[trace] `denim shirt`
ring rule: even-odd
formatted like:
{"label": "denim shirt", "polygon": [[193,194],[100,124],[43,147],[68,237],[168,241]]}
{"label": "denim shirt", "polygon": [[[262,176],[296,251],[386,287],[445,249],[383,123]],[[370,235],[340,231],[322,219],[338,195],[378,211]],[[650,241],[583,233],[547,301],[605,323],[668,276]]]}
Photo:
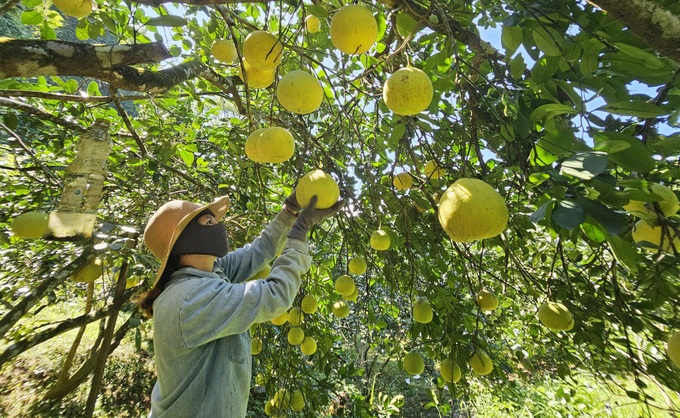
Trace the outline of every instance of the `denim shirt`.
{"label": "denim shirt", "polygon": [[[287,310],[292,304],[300,286],[300,276],[308,271],[311,263],[307,243],[296,239],[286,239],[287,233],[296,218],[282,210],[253,243],[231,252],[216,262],[212,273],[189,267],[174,272],[165,289],[154,303],[154,349],[158,377],[151,396],[151,417],[182,418],[234,418],[245,417],[251,380],[251,353],[249,330],[252,324],[269,321]],[[260,280],[244,282],[271,261],[285,242],[285,247],[274,263],[269,276]]]}

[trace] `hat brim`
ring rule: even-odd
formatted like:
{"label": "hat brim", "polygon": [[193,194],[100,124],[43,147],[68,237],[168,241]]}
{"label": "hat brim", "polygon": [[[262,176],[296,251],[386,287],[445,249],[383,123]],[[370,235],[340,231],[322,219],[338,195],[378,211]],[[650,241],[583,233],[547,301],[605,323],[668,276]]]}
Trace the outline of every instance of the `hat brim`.
{"label": "hat brim", "polygon": [[217,221],[221,220],[229,208],[230,204],[230,200],[226,195],[217,199],[212,203],[201,206],[184,216],[180,221],[174,231],[168,248],[167,254],[161,261],[161,265],[154,280],[154,285],[156,285],[167,267],[167,264],[173,247],[183,230],[195,216],[207,209],[213,213]]}

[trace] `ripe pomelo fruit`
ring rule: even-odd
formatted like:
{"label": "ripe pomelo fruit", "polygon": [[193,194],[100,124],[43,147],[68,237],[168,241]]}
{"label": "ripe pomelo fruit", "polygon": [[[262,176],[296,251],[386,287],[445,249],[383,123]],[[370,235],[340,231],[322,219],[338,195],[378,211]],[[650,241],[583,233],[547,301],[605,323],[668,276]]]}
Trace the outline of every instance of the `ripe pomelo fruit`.
{"label": "ripe pomelo fruit", "polygon": [[280,104],[288,111],[299,114],[308,114],[318,109],[322,102],[324,93],[318,79],[313,75],[306,71],[300,70],[296,70],[288,73],[281,77],[277,86],[277,98]]}
{"label": "ripe pomelo fruit", "polygon": [[[655,202],[659,207],[664,216],[668,217],[673,215],[680,210],[680,203],[676,194],[669,188],[663,185],[656,183],[650,185],[651,192],[662,198],[661,201]],[[654,210],[654,202],[647,202],[631,200],[627,205],[623,206],[624,209],[633,215],[639,217],[657,217],[656,213]]]}
{"label": "ripe pomelo fruit", "polygon": [[336,317],[340,318],[344,318],[348,316],[350,311],[349,305],[346,302],[342,301],[338,301],[333,304],[332,308],[332,312]]}
{"label": "ripe pomelo fruit", "polygon": [[247,280],[254,280],[263,279],[269,276],[269,275],[271,271],[271,266],[266,264],[263,268],[256,273],[249,279]]}
{"label": "ripe pomelo fruit", "polygon": [[283,312],[283,313],[276,317],[271,320],[272,324],[279,326],[284,324],[287,322],[288,318],[288,312]]}
{"label": "ripe pomelo fruit", "polygon": [[286,407],[284,408],[288,408],[290,404],[291,394],[288,389],[283,388],[276,391],[272,399],[274,406],[280,409]]}
{"label": "ripe pomelo fruit", "polygon": [[250,33],[243,42],[243,58],[255,68],[265,71],[274,71],[280,63],[282,58],[283,46],[276,36],[266,31],[259,30]]}
{"label": "ripe pomelo fruit", "polygon": [[304,208],[308,206],[313,196],[316,195],[318,199],[316,205],[316,209],[325,209],[334,205],[338,200],[340,196],[339,186],[333,177],[319,169],[315,169],[304,175],[300,180],[295,191],[297,200],[300,206]]}
{"label": "ripe pomelo fruit", "polygon": [[214,58],[222,62],[229,63],[233,63],[238,57],[237,53],[236,48],[233,42],[227,39],[219,39],[214,41],[211,47],[211,53]]}
{"label": "ripe pomelo fruit", "polygon": [[308,294],[302,299],[301,304],[301,308],[304,313],[308,314],[312,314],[316,312],[318,308],[318,302],[316,298],[312,295]]}
{"label": "ripe pomelo fruit", "polygon": [[103,269],[104,269],[102,260],[98,256],[90,259],[84,264],[78,267],[75,271],[71,277],[71,280],[75,282],[86,283],[92,282],[99,278],[103,273]]}
{"label": "ripe pomelo fruit", "polygon": [[313,15],[309,15],[305,18],[305,22],[306,28],[309,33],[317,33],[320,29],[321,22],[320,21],[318,17]]}
{"label": "ripe pomelo fruit", "polygon": [[312,337],[305,337],[303,341],[300,345],[300,349],[303,355],[309,356],[313,354],[317,351],[317,344],[316,340]]}
{"label": "ripe pomelo fruit", "polygon": [[391,241],[389,234],[385,230],[380,229],[375,231],[370,238],[370,245],[373,249],[381,251],[386,250],[390,247]]}
{"label": "ripe pomelo fruit", "polygon": [[573,316],[566,306],[558,302],[546,301],[540,306],[538,313],[538,317],[541,323],[548,328],[555,331],[564,330],[568,330],[572,328],[574,324]]}
{"label": "ripe pomelo fruit", "polygon": [[302,393],[299,389],[295,389],[297,390],[294,390],[291,396],[290,405],[289,405],[291,410],[295,412],[299,412],[300,411],[304,408],[305,404],[305,402],[304,397]]}
{"label": "ripe pomelo fruit", "polygon": [[504,200],[496,190],[482,180],[467,178],[461,178],[452,184],[444,193],[439,202],[438,217],[442,226],[453,241],[458,242],[466,242],[498,236],[506,227],[508,219],[508,211]]}
{"label": "ripe pomelo fruit", "polygon": [[384,84],[383,89],[383,99],[387,107],[395,113],[399,115],[414,115],[419,113],[426,109],[432,101],[433,93],[433,88],[432,83],[428,75],[423,71],[419,69],[410,67],[405,67],[398,70],[389,77]]}
{"label": "ripe pomelo fruit", "polygon": [[287,129],[280,127],[270,127],[261,133],[257,142],[257,154],[263,162],[270,163],[280,163],[289,160],[292,156],[295,150],[295,142],[292,135]]}
{"label": "ripe pomelo fruit", "polygon": [[342,295],[344,300],[355,302],[357,301],[358,297],[359,290],[357,286],[355,284],[354,291],[351,293],[346,295]]}
{"label": "ripe pomelo fruit", "polygon": [[293,307],[288,311],[287,316],[287,321],[290,325],[295,326],[299,325],[304,319],[304,315],[302,311],[298,308],[297,307]]}
{"label": "ripe pomelo fruit", "polygon": [[667,352],[668,356],[675,365],[680,368],[680,331],[675,331],[668,340],[667,345]]}
{"label": "ripe pomelo fruit", "polygon": [[433,318],[433,311],[429,303],[425,301],[420,300],[415,303],[413,307],[413,317],[415,321],[424,324],[431,322]]}
{"label": "ripe pomelo fruit", "polygon": [[[665,233],[663,227],[659,225],[652,226],[646,220],[641,220],[636,223],[632,232],[633,240],[638,244],[642,244],[643,248],[651,251],[655,251],[660,247],[662,247],[664,251],[672,252],[674,247],[676,251],[680,251],[680,238],[673,228],[668,228]],[[654,247],[650,246],[651,243]]]}
{"label": "ripe pomelo fruit", "polygon": [[377,40],[378,30],[378,25],[371,11],[363,6],[357,5],[346,5],[337,11],[334,15],[331,22],[330,29],[331,40],[335,48],[346,54],[360,54],[368,51]]}
{"label": "ripe pomelo fruit", "polygon": [[469,363],[473,371],[477,374],[482,375],[486,375],[490,373],[493,369],[493,364],[490,357],[485,351],[481,350],[477,350],[470,359]]}
{"label": "ripe pomelo fruit", "polygon": [[439,366],[439,370],[442,377],[445,381],[453,383],[457,383],[460,379],[462,374],[461,370],[457,363],[453,359],[449,358],[440,362]]}
{"label": "ripe pomelo fruit", "polygon": [[335,290],[341,295],[348,295],[352,293],[356,288],[354,280],[348,275],[341,275],[336,279],[335,284]]}
{"label": "ripe pomelo fruit", "polygon": [[[274,81],[276,72],[275,70],[263,70],[255,68],[248,61],[244,59],[241,66],[239,66],[239,78],[245,83],[247,82],[249,88],[256,88],[256,89],[269,87]],[[247,81],[244,78],[243,70],[247,78]]]}
{"label": "ripe pomelo fruit", "polygon": [[18,238],[27,239],[40,238],[49,231],[48,221],[49,217],[49,213],[34,211],[19,214],[12,222],[10,227],[14,236]]}
{"label": "ripe pomelo fruit", "polygon": [[396,189],[401,190],[407,190],[413,187],[413,178],[409,173],[403,172],[394,176],[393,180],[393,184]]}
{"label": "ripe pomelo fruit", "polygon": [[424,370],[425,366],[423,358],[419,354],[415,352],[409,352],[404,356],[403,361],[404,368],[406,372],[412,375],[417,375],[421,374]]}
{"label": "ripe pomelo fruit", "polygon": [[349,271],[353,274],[360,275],[366,272],[367,268],[367,264],[365,258],[362,256],[354,256],[350,261],[348,265]]}
{"label": "ripe pomelo fruit", "polygon": [[264,411],[267,416],[271,416],[278,415],[280,411],[281,408],[276,405],[273,399],[266,401],[264,408]]}
{"label": "ripe pomelo fruit", "polygon": [[252,161],[261,163],[263,161],[258,152],[257,144],[261,135],[267,128],[259,128],[252,132],[247,138],[245,144],[245,152],[247,157]]}
{"label": "ripe pomelo fruit", "polygon": [[261,339],[257,337],[251,340],[251,353],[252,355],[256,355],[260,353],[262,351],[263,347],[263,343]]}
{"label": "ripe pomelo fruit", "polygon": [[491,311],[495,310],[498,306],[498,300],[494,294],[488,291],[483,289],[476,295],[476,302],[480,309],[484,311]]}
{"label": "ripe pomelo fruit", "polygon": [[91,13],[93,8],[93,4],[91,0],[54,0],[53,3],[55,7],[56,7],[65,14],[79,19],[85,17]]}
{"label": "ripe pomelo fruit", "polygon": [[439,166],[436,162],[431,160],[426,163],[424,170],[425,176],[429,179],[438,179],[445,174],[445,170]]}
{"label": "ripe pomelo fruit", "polygon": [[304,332],[301,328],[297,327],[291,327],[287,335],[287,339],[290,345],[300,345],[304,339],[305,335],[304,336]]}

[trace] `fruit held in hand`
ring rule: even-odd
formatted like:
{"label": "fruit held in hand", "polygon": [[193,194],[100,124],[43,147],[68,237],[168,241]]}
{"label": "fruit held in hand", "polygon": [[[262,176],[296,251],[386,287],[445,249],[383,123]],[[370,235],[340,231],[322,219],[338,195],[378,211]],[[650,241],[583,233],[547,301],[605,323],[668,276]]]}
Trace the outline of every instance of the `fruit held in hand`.
{"label": "fruit held in hand", "polygon": [[381,251],[386,250],[390,247],[391,241],[389,234],[383,230],[377,230],[370,236],[370,245],[373,249]]}
{"label": "fruit held in hand", "polygon": [[340,196],[339,186],[333,177],[319,169],[316,169],[304,175],[300,180],[296,188],[296,197],[299,204],[302,208],[308,206],[313,196],[316,195],[318,199],[316,204],[316,208],[321,209],[325,209],[334,205],[338,200]]}
{"label": "fruit held in hand", "polygon": [[496,190],[482,180],[467,178],[461,178],[452,184],[444,193],[440,200],[438,214],[441,225],[454,242],[465,242],[494,237],[500,234],[506,227],[508,219],[508,211],[504,200]]}
{"label": "fruit held in hand", "polygon": [[566,306],[558,302],[546,301],[540,307],[538,313],[538,317],[541,323],[548,328],[555,331],[564,330],[570,330],[574,324],[573,316]]}
{"label": "fruit held in hand", "polygon": [[414,352],[408,352],[403,359],[404,368],[408,373],[412,375],[416,375],[421,374],[424,370],[425,365],[422,357],[418,353]]}
{"label": "fruit held in hand", "polygon": [[429,303],[421,300],[416,302],[413,307],[413,317],[415,321],[424,324],[431,322],[433,318],[433,311]]}
{"label": "fruit held in hand", "polygon": [[246,61],[250,63],[255,68],[265,71],[274,71],[280,63],[282,58],[283,46],[276,36],[268,32],[259,30],[250,33],[243,42],[243,55]]}
{"label": "fruit held in hand", "polygon": [[490,357],[485,351],[481,350],[477,350],[470,359],[469,363],[473,371],[477,374],[482,375],[486,375],[490,373],[493,369],[493,364]]}
{"label": "fruit held in hand", "polygon": [[218,39],[212,44],[211,49],[211,53],[214,58],[222,62],[229,63],[233,63],[238,57],[235,45],[232,41],[225,39]]}
{"label": "fruit held in hand", "polygon": [[318,109],[322,102],[324,93],[322,88],[317,78],[308,72],[301,70],[297,70],[285,74],[279,81],[277,88],[277,98],[280,104],[286,109],[291,112],[299,114],[308,114]]}
{"label": "fruit held in hand", "polygon": [[414,115],[419,113],[426,109],[432,101],[433,95],[433,86],[429,76],[423,71],[419,69],[410,67],[406,67],[398,70],[389,77],[384,84],[383,89],[383,99],[387,107],[395,113],[399,115]]}
{"label": "fruit held in hand", "polygon": [[370,10],[360,5],[347,5],[338,10],[334,15],[331,22],[330,30],[331,40],[335,48],[346,54],[360,54],[368,51],[377,40],[378,30],[378,25]]}
{"label": "fruit held in hand", "polygon": [[16,217],[12,222],[10,227],[14,236],[18,238],[27,239],[40,238],[49,231],[48,221],[49,214],[42,212],[33,211],[24,213]]}

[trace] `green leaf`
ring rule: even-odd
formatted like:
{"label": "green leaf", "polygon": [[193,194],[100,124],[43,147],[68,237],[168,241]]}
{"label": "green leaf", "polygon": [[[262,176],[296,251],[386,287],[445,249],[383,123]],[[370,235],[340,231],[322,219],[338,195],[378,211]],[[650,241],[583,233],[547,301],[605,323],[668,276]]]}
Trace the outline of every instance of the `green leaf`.
{"label": "green leaf", "polygon": [[185,164],[186,166],[190,167],[193,165],[194,159],[194,154],[191,152],[183,148],[182,148],[180,149],[179,150],[180,156]]}
{"label": "green leaf", "polygon": [[406,125],[403,123],[397,123],[392,130],[392,132],[389,138],[388,142],[391,146],[396,147],[399,143],[406,131]]}
{"label": "green leaf", "polygon": [[579,65],[579,69],[582,74],[588,76],[595,72],[599,68],[598,55],[596,54],[584,54],[581,58]]}
{"label": "green leaf", "polygon": [[562,52],[560,48],[557,40],[562,38],[557,32],[548,28],[547,30],[542,27],[538,27],[533,30],[533,38],[536,45],[546,56],[552,56],[556,57],[562,55]]}
{"label": "green leaf", "polygon": [[602,243],[606,241],[606,237],[605,233],[601,230],[600,226],[586,221],[581,224],[581,228],[588,238],[593,241],[597,243]]}
{"label": "green leaf", "polygon": [[533,173],[528,177],[529,182],[533,184],[538,185],[542,183],[546,180],[550,178],[550,174],[543,172],[539,173]]}
{"label": "green leaf", "polygon": [[309,5],[304,7],[307,13],[315,16],[321,19],[324,19],[329,17],[328,13],[323,7],[316,5]]}
{"label": "green leaf", "polygon": [[382,13],[376,13],[378,14],[374,14],[374,16],[377,22],[378,26],[378,34],[376,39],[377,41],[381,40],[384,36],[386,31],[387,25],[386,19]]}
{"label": "green leaf", "polygon": [[180,16],[170,15],[157,16],[159,17],[150,18],[145,24],[147,26],[177,27],[185,26],[188,23],[186,18]]}
{"label": "green leaf", "polygon": [[629,44],[623,43],[614,43],[614,47],[615,45],[619,51],[639,60],[641,60],[646,67],[653,69],[662,69],[666,67],[666,63],[658,57],[652,53],[648,52]]}
{"label": "green leaf", "polygon": [[638,271],[637,265],[639,256],[636,247],[630,242],[618,236],[608,236],[607,240],[612,250],[617,261],[626,267],[631,273],[636,274]]}
{"label": "green leaf", "polygon": [[578,201],[580,205],[586,212],[589,215],[602,225],[608,233],[614,236],[620,235],[624,231],[626,224],[627,217],[624,213],[617,212],[600,203],[599,202],[584,198],[579,198]]}
{"label": "green leaf", "polygon": [[21,13],[21,22],[26,25],[38,25],[43,22],[43,14],[35,10],[28,10]]}
{"label": "green leaf", "polygon": [[606,152],[608,154],[612,154],[626,150],[631,147],[631,144],[626,141],[618,140],[604,140],[597,143],[596,148],[597,150]]}
{"label": "green leaf", "polygon": [[557,203],[552,213],[552,219],[556,224],[565,229],[570,230],[577,227],[586,220],[586,214],[577,202],[572,200],[565,200]]}
{"label": "green leaf", "polygon": [[[609,159],[623,168],[631,171],[640,172],[648,172],[656,168],[656,162],[652,157],[651,152],[636,138],[626,134],[615,132],[599,132],[594,135],[594,149],[600,151],[605,151],[612,146],[612,141],[622,141],[628,143],[629,147],[617,152],[608,152]],[[614,143],[617,147],[621,146]]]}
{"label": "green leaf", "polygon": [[610,103],[595,110],[599,110],[614,114],[625,116],[629,116],[647,118],[653,118],[668,114],[671,113],[670,112],[652,103],[637,101],[630,102],[624,101],[619,102]]}
{"label": "green leaf", "polygon": [[608,161],[607,154],[603,152],[593,151],[586,152],[581,152],[574,155],[562,163],[561,173],[567,175],[585,180],[589,180],[603,172],[605,169]]}
{"label": "green leaf", "polygon": [[680,155],[680,137],[672,137],[670,138],[665,138],[661,139],[657,138],[649,142],[648,146],[650,150],[653,154],[658,154],[664,157],[670,157]]}
{"label": "green leaf", "polygon": [[526,65],[524,59],[524,58],[521,54],[517,54],[510,63],[510,71],[513,78],[518,79],[522,78],[526,69]]}
{"label": "green leaf", "polygon": [[523,37],[523,29],[519,26],[515,26],[503,25],[502,28],[502,32],[501,41],[503,46],[506,50],[506,54],[510,55],[514,53],[522,43]]}
{"label": "green leaf", "polygon": [[544,203],[535,211],[529,216],[529,220],[534,223],[538,222],[545,218],[547,211],[555,204],[555,199],[551,199]]}
{"label": "green leaf", "polygon": [[37,6],[42,4],[44,2],[41,0],[22,0],[21,3],[21,4],[27,8],[32,8],[37,7]]}
{"label": "green leaf", "polygon": [[553,57],[544,57],[537,61],[532,68],[531,73],[532,79],[535,83],[539,84],[543,84],[550,80],[559,68],[560,59]]}
{"label": "green leaf", "polygon": [[418,26],[418,22],[409,14],[405,12],[402,12],[396,15],[396,23],[397,31],[401,37],[405,38],[411,34],[416,30]]}
{"label": "green leaf", "polygon": [[91,81],[88,85],[87,90],[87,94],[90,96],[100,96],[101,94],[99,88],[99,86],[96,81]]}
{"label": "green leaf", "polygon": [[554,117],[563,114],[576,114],[579,112],[572,107],[567,105],[556,103],[551,103],[540,106],[534,110],[531,114],[531,120],[535,121],[539,121]]}

